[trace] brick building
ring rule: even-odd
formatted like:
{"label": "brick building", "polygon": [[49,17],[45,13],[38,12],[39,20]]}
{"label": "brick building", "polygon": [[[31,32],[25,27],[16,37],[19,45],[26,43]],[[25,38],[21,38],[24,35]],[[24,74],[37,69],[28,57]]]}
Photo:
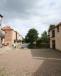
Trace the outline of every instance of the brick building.
{"label": "brick building", "polygon": [[18,43],[18,41],[22,41],[22,37],[17,31],[13,31],[15,30],[13,29],[9,26],[6,26],[1,29],[5,32],[5,36],[2,41],[2,44],[9,46],[13,44],[13,43],[17,41]]}

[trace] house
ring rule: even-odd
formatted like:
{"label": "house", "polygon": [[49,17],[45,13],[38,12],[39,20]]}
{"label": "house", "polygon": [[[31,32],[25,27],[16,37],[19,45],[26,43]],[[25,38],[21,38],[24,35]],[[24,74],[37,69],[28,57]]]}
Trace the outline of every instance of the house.
{"label": "house", "polygon": [[2,41],[2,44],[9,46],[10,46],[15,42],[22,42],[22,36],[16,31],[9,26],[6,26],[1,29],[5,32],[5,36]]}
{"label": "house", "polygon": [[61,23],[58,24],[54,27],[49,29],[49,34],[50,44],[50,48],[57,49],[57,50],[61,50]]}

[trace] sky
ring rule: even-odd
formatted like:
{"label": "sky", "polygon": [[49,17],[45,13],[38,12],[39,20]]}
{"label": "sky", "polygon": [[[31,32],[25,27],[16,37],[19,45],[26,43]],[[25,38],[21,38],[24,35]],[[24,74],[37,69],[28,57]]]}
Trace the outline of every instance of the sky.
{"label": "sky", "polygon": [[4,16],[2,24],[2,26],[7,25],[12,26],[10,27],[14,27],[14,29],[18,31],[23,37],[26,35],[29,30],[29,29],[34,28],[38,31],[40,37],[41,35],[43,32],[43,31],[48,30],[50,24],[56,24],[60,22],[61,22],[61,0],[0,0],[0,14],[2,14]]}

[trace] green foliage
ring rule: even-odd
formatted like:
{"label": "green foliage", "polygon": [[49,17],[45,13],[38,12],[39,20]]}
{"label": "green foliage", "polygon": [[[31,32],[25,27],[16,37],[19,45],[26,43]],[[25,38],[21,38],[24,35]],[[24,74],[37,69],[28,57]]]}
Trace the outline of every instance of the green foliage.
{"label": "green foliage", "polygon": [[42,44],[43,43],[48,43],[49,41],[48,35],[46,31],[44,31],[41,37]]}
{"label": "green foliage", "polygon": [[38,48],[49,48],[49,43],[42,43],[38,46],[41,46]]}
{"label": "green foliage", "polygon": [[36,29],[30,29],[25,38],[25,41],[28,43],[33,44],[34,41],[35,43],[38,38],[38,33]]}
{"label": "green foliage", "polygon": [[36,40],[36,47],[40,48],[42,46],[40,46],[42,41],[41,38],[38,38],[37,42]]}
{"label": "green foliage", "polygon": [[36,43],[36,47],[39,48],[48,48],[49,46],[49,40],[48,35],[46,31],[45,30],[41,36],[42,37],[38,39]]}
{"label": "green foliage", "polygon": [[29,42],[28,48],[45,48],[49,47],[49,40],[48,35],[46,31],[43,32],[40,38],[38,38],[38,34],[37,30],[33,29],[30,29],[25,38],[25,40],[28,44]]}

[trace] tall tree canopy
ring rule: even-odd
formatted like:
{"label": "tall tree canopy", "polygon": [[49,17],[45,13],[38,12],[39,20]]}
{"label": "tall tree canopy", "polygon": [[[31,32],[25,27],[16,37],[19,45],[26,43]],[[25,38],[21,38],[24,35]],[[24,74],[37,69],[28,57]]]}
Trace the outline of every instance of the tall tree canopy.
{"label": "tall tree canopy", "polygon": [[33,42],[36,42],[38,38],[38,33],[36,29],[32,28],[33,29],[30,29],[25,37],[25,41],[29,43],[33,44]]}
{"label": "tall tree canopy", "polygon": [[41,39],[43,43],[48,43],[49,39],[48,40],[48,35],[46,31],[45,30],[41,36]]}

